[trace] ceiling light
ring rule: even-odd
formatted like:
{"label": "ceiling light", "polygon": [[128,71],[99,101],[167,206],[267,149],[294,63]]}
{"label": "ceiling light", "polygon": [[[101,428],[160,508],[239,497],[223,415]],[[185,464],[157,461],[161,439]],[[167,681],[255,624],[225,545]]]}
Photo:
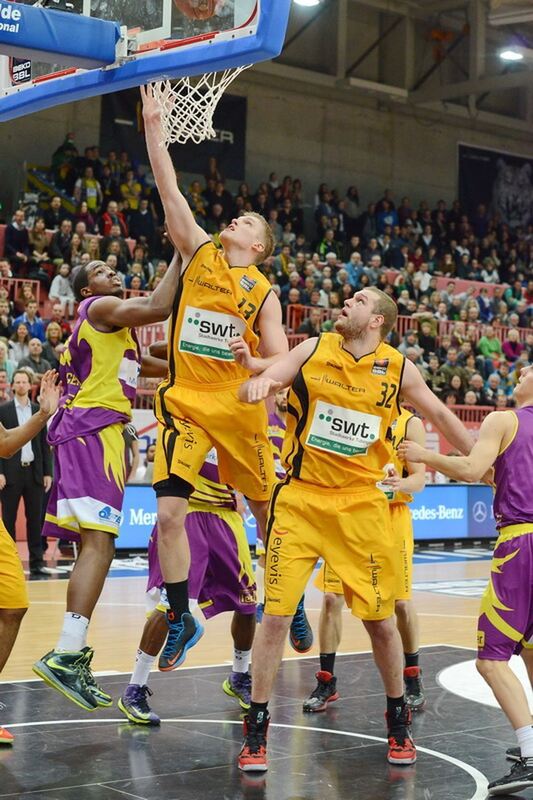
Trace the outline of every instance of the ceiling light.
{"label": "ceiling light", "polygon": [[500,52],[499,56],[502,60],[510,62],[516,62],[524,60],[524,53],[517,49],[508,49]]}
{"label": "ceiling light", "polygon": [[305,7],[311,7],[316,6],[320,4],[321,0],[294,0],[294,4]]}

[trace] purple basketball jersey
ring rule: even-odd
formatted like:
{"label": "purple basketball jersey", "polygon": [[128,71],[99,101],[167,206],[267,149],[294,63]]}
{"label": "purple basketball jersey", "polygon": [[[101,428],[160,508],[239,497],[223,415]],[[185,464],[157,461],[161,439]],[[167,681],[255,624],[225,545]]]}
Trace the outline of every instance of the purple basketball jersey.
{"label": "purple basketball jersey", "polygon": [[494,464],[496,489],[493,506],[497,529],[510,525],[524,523],[533,523],[533,494],[530,483],[530,477],[533,473],[533,405],[513,411],[517,418],[517,427],[515,435],[508,447],[497,458]]}

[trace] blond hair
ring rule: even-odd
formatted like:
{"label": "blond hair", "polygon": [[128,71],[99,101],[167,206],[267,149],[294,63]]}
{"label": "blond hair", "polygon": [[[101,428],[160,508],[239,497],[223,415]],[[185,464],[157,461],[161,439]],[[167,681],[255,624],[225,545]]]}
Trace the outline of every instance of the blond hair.
{"label": "blond hair", "polygon": [[270,226],[263,216],[256,212],[244,212],[243,216],[251,217],[262,223],[263,231],[262,243],[264,246],[264,251],[260,254],[259,254],[255,263],[260,264],[270,257],[274,251],[275,247],[275,240]]}
{"label": "blond hair", "polygon": [[372,286],[366,289],[372,292],[376,297],[374,304],[374,312],[383,316],[384,320],[380,330],[381,338],[383,341],[395,326],[397,321],[398,313],[397,305],[389,295],[376,287]]}

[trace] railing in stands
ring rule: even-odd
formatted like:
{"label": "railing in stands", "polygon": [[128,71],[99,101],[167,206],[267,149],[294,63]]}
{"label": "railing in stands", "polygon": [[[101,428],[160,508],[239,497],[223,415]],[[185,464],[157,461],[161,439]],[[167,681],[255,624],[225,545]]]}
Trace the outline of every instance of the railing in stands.
{"label": "railing in stands", "polygon": [[137,334],[142,351],[147,350],[150,345],[155,342],[166,340],[166,323],[154,323],[136,329]]}
{"label": "railing in stands", "polygon": [[[288,305],[286,309],[286,326],[289,334],[295,334],[300,326],[309,316],[314,307],[301,305]],[[476,340],[480,338],[483,331],[484,323],[479,322],[473,323],[453,321],[437,321],[429,314],[423,319],[428,319],[435,324],[437,337],[450,334],[457,325],[463,325],[466,332],[471,325],[476,329]],[[397,322],[396,329],[401,338],[408,329],[419,329],[421,320],[407,316],[399,315]],[[494,323],[493,328],[496,336],[502,343],[506,338],[510,327],[498,326]],[[525,341],[527,334],[533,332],[530,328],[518,328],[520,341]],[[332,309],[321,309],[321,320],[324,321],[332,317]]]}
{"label": "railing in stands", "polygon": [[[436,335],[438,339],[445,335],[451,335],[454,329],[458,324],[462,326],[464,330],[462,336],[468,338],[467,332],[471,325],[475,329],[475,340],[477,341],[483,334],[483,329],[486,323],[478,322],[474,323],[451,321],[440,321],[434,320],[436,327]],[[408,329],[420,330],[421,320],[405,316],[399,316],[396,328],[399,335],[403,336]],[[493,324],[491,322],[496,338],[502,343],[507,337],[510,327]],[[519,331],[519,340],[525,342],[527,334],[532,332],[532,330],[520,327],[515,329]],[[429,315],[423,319],[433,321]]]}
{"label": "railing in stands", "polygon": [[490,413],[496,409],[492,406],[480,406],[458,405],[449,407],[463,423],[473,425],[480,425],[484,418]]}
{"label": "railing in stands", "polygon": [[[493,406],[475,406],[458,405],[449,407],[461,421],[470,427],[474,427],[479,426],[485,417],[490,413],[495,410]],[[138,388],[136,397],[135,408],[140,409],[152,409],[155,390],[154,388]]]}

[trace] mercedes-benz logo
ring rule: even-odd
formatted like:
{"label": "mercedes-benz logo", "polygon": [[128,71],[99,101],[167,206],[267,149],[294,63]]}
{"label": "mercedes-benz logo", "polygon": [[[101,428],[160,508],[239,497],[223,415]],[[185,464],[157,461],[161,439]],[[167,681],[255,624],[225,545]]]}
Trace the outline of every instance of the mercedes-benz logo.
{"label": "mercedes-benz logo", "polygon": [[482,501],[478,501],[474,503],[472,511],[473,518],[476,523],[480,523],[484,522],[487,518],[487,508],[486,504]]}

